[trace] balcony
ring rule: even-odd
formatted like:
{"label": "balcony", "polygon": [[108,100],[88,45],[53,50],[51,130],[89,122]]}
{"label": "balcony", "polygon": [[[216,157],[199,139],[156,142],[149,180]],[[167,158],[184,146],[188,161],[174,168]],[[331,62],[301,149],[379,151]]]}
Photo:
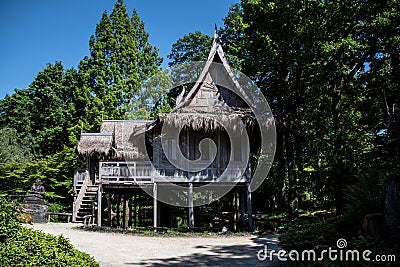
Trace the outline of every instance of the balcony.
{"label": "balcony", "polygon": [[128,185],[132,184],[136,184],[153,183],[155,169],[152,166],[151,162],[147,162],[99,162],[99,182],[103,184],[124,184]]}
{"label": "balcony", "polygon": [[189,174],[172,167],[159,169],[154,169],[151,162],[144,162],[100,162],[99,169],[99,178],[98,182],[105,184],[133,185],[142,184],[147,184],[163,182],[223,182],[228,183],[237,182],[246,182],[250,176],[247,167],[245,173],[243,173],[243,167],[239,166],[235,166],[229,169],[207,168],[199,172]]}

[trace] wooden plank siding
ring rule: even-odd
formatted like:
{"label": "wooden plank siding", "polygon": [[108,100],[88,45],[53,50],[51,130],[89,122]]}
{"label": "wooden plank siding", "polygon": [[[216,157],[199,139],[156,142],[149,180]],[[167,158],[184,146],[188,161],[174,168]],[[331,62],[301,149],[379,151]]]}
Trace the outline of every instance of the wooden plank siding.
{"label": "wooden plank siding", "polygon": [[[153,162],[143,161],[130,162],[118,161],[100,161],[99,166],[99,180],[104,184],[119,184],[134,185],[143,183],[166,182],[225,182],[248,182],[250,177],[248,169],[243,176],[240,175],[243,161],[242,149],[239,146],[233,156],[231,153],[231,145],[228,134],[224,131],[204,132],[206,131],[191,131],[187,130],[182,130],[178,141],[172,138],[164,140],[166,147],[165,152],[162,147],[161,140],[159,133],[153,140]],[[174,166],[168,159],[166,154],[168,154],[169,158],[178,162],[175,146],[177,142],[184,157],[192,161],[200,158],[198,165],[191,163],[193,167],[198,167],[202,171],[194,172],[186,172]],[[200,152],[200,142],[205,138],[209,138],[216,144],[217,150],[216,156],[209,166],[205,168],[201,168],[203,163],[211,160],[211,147],[205,147],[206,143],[202,143],[203,147],[203,156]],[[223,181],[220,177],[225,171],[227,175]],[[231,169],[226,170],[231,158]],[[236,146],[242,144],[236,140]]]}

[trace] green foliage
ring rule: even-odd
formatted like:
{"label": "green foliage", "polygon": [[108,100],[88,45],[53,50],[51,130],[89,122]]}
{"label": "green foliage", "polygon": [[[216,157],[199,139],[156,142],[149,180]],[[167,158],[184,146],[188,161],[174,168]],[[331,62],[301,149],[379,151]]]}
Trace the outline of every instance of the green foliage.
{"label": "green foliage", "polygon": [[[277,153],[270,174],[258,192],[253,195],[255,210],[286,210],[291,206],[295,211],[297,199],[301,209],[332,209],[335,199],[339,209],[346,196],[346,214],[355,217],[383,209],[384,185],[389,176],[398,179],[400,142],[399,88],[400,84],[400,22],[399,1],[366,1],[362,2],[324,1],[296,1],[292,0],[272,1],[245,0],[231,7],[223,21],[225,25],[219,30],[220,39],[230,63],[255,81],[267,99],[276,118],[277,134]],[[46,200],[64,205],[72,203],[72,169],[83,165],[74,153],[82,124],[85,132],[97,131],[103,114],[105,119],[155,119],[157,112],[170,112],[174,106],[176,96],[182,91],[182,87],[175,87],[166,97],[165,90],[172,84],[167,75],[161,76],[162,86],[143,89],[142,84],[159,72],[161,62],[157,48],[150,44],[144,23],[135,11],[129,16],[123,1],[117,0],[111,14],[104,13],[89,41],[90,55],[81,61],[77,70],[64,68],[60,62],[49,64],[36,76],[28,88],[17,90],[0,101],[0,140],[2,147],[0,154],[0,195],[26,193],[36,178],[41,178],[46,188]],[[206,59],[211,45],[212,38],[196,31],[178,39],[171,49],[169,66],[187,62]]]}
{"label": "green foliage", "polygon": [[167,93],[172,86],[172,76],[170,70],[161,70],[154,73],[142,86],[135,94],[130,101],[129,107],[126,114],[125,119],[143,119],[147,120],[152,119],[156,119],[157,114],[160,112],[171,112],[171,107],[169,106]]}
{"label": "green foliage", "polygon": [[[254,80],[266,97],[275,116],[277,125],[277,145],[276,162],[271,170],[270,185],[264,195],[268,196],[269,206],[287,207],[298,197],[301,208],[314,208],[324,204],[328,209],[334,199],[338,208],[342,208],[344,200],[342,190],[353,183],[353,176],[368,167],[389,171],[399,164],[399,139],[398,114],[398,76],[394,75],[400,69],[398,49],[399,31],[399,24],[398,1],[381,3],[373,2],[348,3],[344,5],[342,1],[252,1],[243,0],[239,6],[233,6],[224,20],[223,38],[227,44],[229,53],[241,59],[241,70]],[[287,204],[282,205],[282,198]]]}
{"label": "green foliage", "polygon": [[42,160],[29,162],[24,164],[18,163],[0,164],[0,183],[2,184],[2,188],[0,188],[0,193],[5,193],[11,195],[25,195],[37,178],[40,178],[46,190],[45,197],[46,202],[58,202],[64,205],[69,205],[73,201],[72,197],[73,169],[81,167],[82,163],[74,152],[74,149],[66,148],[64,150],[52,156]]}
{"label": "green foliage", "polygon": [[362,219],[366,215],[370,213],[383,212],[384,208],[384,203],[386,191],[386,187],[388,180],[388,174],[384,172],[374,169],[366,169],[355,176],[355,182],[345,187],[344,192],[346,198],[348,202],[345,207],[347,215],[356,219]]}
{"label": "green foliage", "polygon": [[[400,257],[400,244],[395,242],[387,243],[380,239],[375,238],[370,236],[365,236],[359,235],[354,238],[349,245],[348,249],[362,251],[369,250],[373,253],[370,258],[372,258],[376,255],[395,255],[396,263]],[[383,266],[378,262],[376,263],[372,263],[372,266]],[[387,266],[391,266],[392,263],[388,263]]]}
{"label": "green foliage", "polygon": [[157,72],[162,61],[158,54],[158,49],[150,44],[148,38],[148,34],[145,30],[144,23],[134,9],[131,18],[128,14],[123,0],[118,0],[115,4],[112,12],[109,16],[105,11],[100,21],[96,26],[95,34],[91,36],[89,43],[90,49],[90,56],[81,61],[79,65],[79,73],[81,80],[83,89],[90,92],[91,97],[88,109],[88,120],[91,124],[90,127],[98,127],[102,113],[105,119],[123,119],[132,99],[139,91],[141,84],[147,79]]}
{"label": "green foliage", "polygon": [[168,64],[169,68],[170,67],[185,63],[199,61],[206,61],[208,56],[209,51],[211,47],[212,42],[212,38],[208,35],[204,34],[199,31],[180,37],[172,46],[171,53],[167,57],[171,60]]}
{"label": "green foliage", "polygon": [[225,55],[231,67],[232,67],[238,70],[242,70],[245,59],[246,52],[248,48],[246,43],[245,34],[245,29],[247,28],[247,24],[244,22],[242,5],[236,3],[231,6],[227,14],[223,20],[224,26],[219,30],[220,40],[223,46],[225,53]]}
{"label": "green foliage", "polygon": [[67,206],[57,203],[47,203],[48,207],[48,212],[55,212],[59,213],[68,212],[70,211],[70,209],[69,205]]}
{"label": "green foliage", "polygon": [[92,257],[85,253],[76,250],[68,240],[62,236],[55,236],[21,226],[16,220],[16,205],[13,203],[9,203],[0,197],[0,266],[99,266]]}
{"label": "green foliage", "polygon": [[287,223],[279,230],[283,233],[279,237],[280,244],[286,251],[295,250],[301,251],[307,249],[317,249],[321,246],[334,244],[338,238],[342,237],[343,229],[344,219],[335,217],[326,218],[322,217],[323,218],[300,218]]}
{"label": "green foliage", "polygon": [[16,133],[11,135],[18,138],[12,142],[20,147],[16,147],[15,156],[22,153],[26,155],[21,161],[26,161],[33,157],[40,158],[50,155],[62,150],[64,146],[72,146],[77,144],[69,139],[70,134],[75,135],[79,132],[72,132],[73,127],[80,124],[79,117],[85,114],[86,97],[79,89],[76,84],[77,78],[77,73],[74,69],[65,70],[60,61],[53,64],[48,64],[43,70],[38,73],[34,80],[27,89],[17,90],[10,96],[7,95],[4,99],[0,101],[0,127],[4,129],[11,129]]}
{"label": "green foliage", "polygon": [[4,242],[5,242],[6,238],[13,234],[19,226],[19,221],[18,223],[16,219],[17,215],[17,206],[15,203],[11,202],[7,202],[4,198],[0,197],[0,244]]}
{"label": "green foliage", "polygon": [[30,161],[32,158],[31,150],[29,146],[29,142],[25,139],[21,140],[18,137],[15,129],[6,128],[2,128],[0,131],[0,145],[2,148],[0,151],[0,162],[3,163],[20,162],[22,163]]}

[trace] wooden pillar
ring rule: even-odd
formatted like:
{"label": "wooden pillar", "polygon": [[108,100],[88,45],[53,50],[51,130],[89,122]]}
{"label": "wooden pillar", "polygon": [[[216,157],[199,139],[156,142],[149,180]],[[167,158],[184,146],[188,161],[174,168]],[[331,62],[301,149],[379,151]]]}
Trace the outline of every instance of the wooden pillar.
{"label": "wooden pillar", "polygon": [[127,212],[126,205],[126,194],[125,194],[121,197],[123,197],[123,210],[122,225],[123,228],[127,228],[127,223],[126,216]]}
{"label": "wooden pillar", "polygon": [[249,231],[251,231],[253,230],[253,226],[252,209],[252,205],[251,192],[250,183],[247,183],[247,205],[248,219],[248,223]]}
{"label": "wooden pillar", "polygon": [[221,134],[219,129],[217,132],[217,171],[216,176],[218,177],[220,176],[222,172],[221,171]]}
{"label": "wooden pillar", "polygon": [[157,210],[157,225],[160,226],[161,224],[161,202],[158,201]]}
{"label": "wooden pillar", "polygon": [[143,225],[142,210],[142,198],[140,193],[139,192],[138,199],[138,206],[139,204],[138,211],[138,225],[139,227]]}
{"label": "wooden pillar", "polygon": [[129,212],[128,227],[130,226],[131,228],[132,226],[132,200],[133,196],[131,195],[129,195],[128,202],[128,212]]}
{"label": "wooden pillar", "polygon": [[134,227],[136,230],[137,224],[137,200],[136,193],[133,197],[134,213]]}
{"label": "wooden pillar", "polygon": [[117,204],[116,209],[116,226],[119,227],[120,227],[120,208],[121,196],[118,194],[116,194],[116,206]]}
{"label": "wooden pillar", "polygon": [[111,197],[111,193],[107,193],[107,202],[108,200],[107,207],[108,211],[107,214],[107,218],[108,224],[111,228],[112,224],[112,205],[111,201],[112,201]]}
{"label": "wooden pillar", "polygon": [[240,195],[240,212],[241,228],[243,229],[245,226],[245,196],[246,192],[245,190],[241,190]]}
{"label": "wooden pillar", "polygon": [[157,183],[154,183],[153,186],[153,224],[155,233],[157,231],[158,221],[158,217],[157,198],[158,198],[157,193]]}
{"label": "wooden pillar", "polygon": [[100,183],[98,187],[97,198],[97,226],[101,226],[101,225],[102,217],[101,219],[102,211],[102,186]]}
{"label": "wooden pillar", "polygon": [[238,224],[239,218],[238,214],[239,210],[239,197],[237,192],[234,192],[233,195],[233,219],[234,231],[237,231],[238,229]]}
{"label": "wooden pillar", "polygon": [[188,186],[188,226],[189,230],[193,230],[194,226],[194,217],[193,200],[193,183],[189,183]]}

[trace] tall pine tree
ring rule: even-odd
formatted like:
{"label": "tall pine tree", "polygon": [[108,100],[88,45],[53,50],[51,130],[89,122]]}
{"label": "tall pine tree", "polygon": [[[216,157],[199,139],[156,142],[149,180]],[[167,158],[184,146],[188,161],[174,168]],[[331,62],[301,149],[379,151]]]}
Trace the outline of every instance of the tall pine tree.
{"label": "tall pine tree", "polygon": [[95,34],[91,36],[89,43],[90,49],[90,56],[81,61],[79,68],[82,82],[82,87],[90,91],[92,96],[91,103],[88,114],[88,120],[91,125],[99,125],[102,115],[107,119],[123,119],[125,116],[132,98],[141,91],[139,89],[143,82],[158,71],[159,71],[162,60],[158,55],[158,49],[150,44],[148,38],[148,34],[145,30],[144,23],[140,18],[135,9],[130,18],[123,0],[118,0],[114,6],[113,11],[109,16],[105,11],[99,23],[97,24]]}

